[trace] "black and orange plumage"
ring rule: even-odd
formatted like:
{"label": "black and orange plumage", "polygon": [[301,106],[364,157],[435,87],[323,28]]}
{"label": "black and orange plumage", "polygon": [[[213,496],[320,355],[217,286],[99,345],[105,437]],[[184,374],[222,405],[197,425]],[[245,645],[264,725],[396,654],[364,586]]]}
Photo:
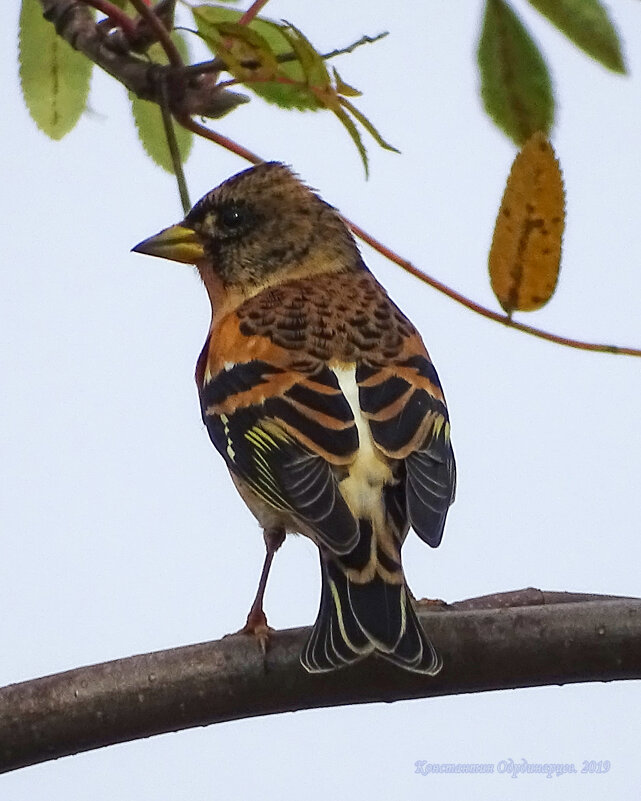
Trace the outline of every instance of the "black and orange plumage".
{"label": "black and orange plumage", "polygon": [[213,444],[224,459],[239,492],[264,529],[267,554],[257,594],[245,628],[265,637],[268,628],[261,603],[272,558],[288,531],[307,535],[319,547],[322,578],[320,612],[300,660],[308,671],[319,672],[344,666],[373,652],[409,670],[434,675],[442,663],[418,621],[402,569],[401,548],[410,526],[433,548],[441,542],[446,515],[455,491],[455,467],[447,408],[438,377],[418,332],[368,270],[342,217],[280,163],[264,163],[233,176],[200,200],[182,222],[139,244],[135,250],[197,265],[211,301],[213,322],[195,371],[203,418]]}

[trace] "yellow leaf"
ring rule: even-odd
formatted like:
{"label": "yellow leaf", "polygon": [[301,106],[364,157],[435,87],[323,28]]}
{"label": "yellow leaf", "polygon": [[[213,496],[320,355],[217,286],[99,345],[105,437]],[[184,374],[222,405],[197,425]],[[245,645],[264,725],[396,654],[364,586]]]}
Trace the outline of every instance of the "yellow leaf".
{"label": "yellow leaf", "polygon": [[543,133],[537,132],[528,139],[513,163],[497,218],[489,258],[489,269],[492,288],[499,302],[506,312],[537,310],[547,303],[555,291],[560,267],[561,248],[565,217],[563,181],[559,165],[551,145]]}

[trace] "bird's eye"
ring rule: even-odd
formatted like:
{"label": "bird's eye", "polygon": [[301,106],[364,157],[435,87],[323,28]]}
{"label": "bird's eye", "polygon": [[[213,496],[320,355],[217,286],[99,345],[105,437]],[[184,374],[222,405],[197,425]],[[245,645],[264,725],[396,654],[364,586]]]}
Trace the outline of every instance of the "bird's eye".
{"label": "bird's eye", "polygon": [[219,209],[218,216],[218,221],[220,225],[229,230],[237,230],[247,223],[248,219],[248,214],[246,209],[242,206],[234,204],[230,204]]}

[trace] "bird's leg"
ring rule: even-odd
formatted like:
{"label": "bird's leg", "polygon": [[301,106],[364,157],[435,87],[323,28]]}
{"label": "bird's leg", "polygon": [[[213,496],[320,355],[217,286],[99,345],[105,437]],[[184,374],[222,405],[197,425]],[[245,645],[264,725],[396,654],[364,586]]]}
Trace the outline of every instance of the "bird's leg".
{"label": "bird's leg", "polygon": [[266,653],[269,636],[272,630],[268,625],[263,608],[263,601],[271,565],[275,554],[285,539],[285,531],[279,527],[272,529],[265,529],[263,533],[266,549],[266,553],[260,577],[256,595],[248,615],[246,623],[239,633],[249,634],[255,636],[263,653]]}

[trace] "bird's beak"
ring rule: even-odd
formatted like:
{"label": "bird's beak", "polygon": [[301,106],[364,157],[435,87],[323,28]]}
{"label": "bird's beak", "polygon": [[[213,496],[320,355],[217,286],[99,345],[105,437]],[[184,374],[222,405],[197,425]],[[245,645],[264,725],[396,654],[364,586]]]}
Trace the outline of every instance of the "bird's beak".
{"label": "bird's beak", "polygon": [[196,264],[204,258],[204,250],[202,242],[195,230],[183,224],[176,224],[141,242],[131,249],[132,251],[189,264]]}

